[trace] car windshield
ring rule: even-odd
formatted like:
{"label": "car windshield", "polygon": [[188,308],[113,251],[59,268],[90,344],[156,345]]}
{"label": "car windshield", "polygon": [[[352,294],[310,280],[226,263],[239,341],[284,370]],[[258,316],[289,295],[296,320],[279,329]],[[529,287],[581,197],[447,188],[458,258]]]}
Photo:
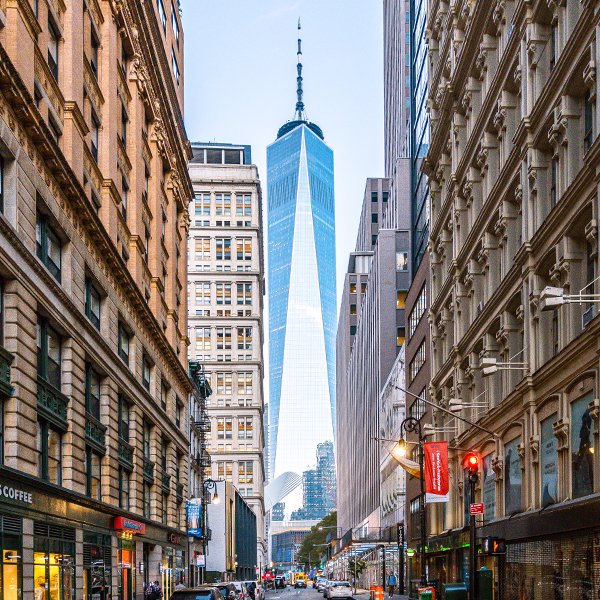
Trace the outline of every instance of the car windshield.
{"label": "car windshield", "polygon": [[211,597],[211,590],[193,590],[191,591],[176,591],[170,596],[170,600],[204,600]]}
{"label": "car windshield", "polygon": [[337,582],[333,584],[335,588],[336,587],[350,587],[350,584],[347,582]]}

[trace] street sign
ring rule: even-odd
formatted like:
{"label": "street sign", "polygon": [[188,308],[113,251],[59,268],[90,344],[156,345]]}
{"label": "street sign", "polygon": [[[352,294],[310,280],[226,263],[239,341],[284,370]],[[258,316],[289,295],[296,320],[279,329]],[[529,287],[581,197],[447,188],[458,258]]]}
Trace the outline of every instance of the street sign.
{"label": "street sign", "polygon": [[479,514],[483,515],[484,513],[484,504],[482,503],[473,503],[471,504],[470,505],[470,515],[479,515]]}

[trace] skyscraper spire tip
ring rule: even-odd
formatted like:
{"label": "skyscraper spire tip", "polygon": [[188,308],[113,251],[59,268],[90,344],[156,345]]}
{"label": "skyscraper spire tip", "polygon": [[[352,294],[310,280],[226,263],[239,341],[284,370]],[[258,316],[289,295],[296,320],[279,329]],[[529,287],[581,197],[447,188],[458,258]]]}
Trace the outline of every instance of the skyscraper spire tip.
{"label": "skyscraper spire tip", "polygon": [[301,28],[300,16],[298,22],[298,50],[297,54],[298,58],[297,71],[297,98],[295,120],[305,120],[304,117],[303,88],[302,83],[303,82],[302,73],[302,56],[300,32]]}

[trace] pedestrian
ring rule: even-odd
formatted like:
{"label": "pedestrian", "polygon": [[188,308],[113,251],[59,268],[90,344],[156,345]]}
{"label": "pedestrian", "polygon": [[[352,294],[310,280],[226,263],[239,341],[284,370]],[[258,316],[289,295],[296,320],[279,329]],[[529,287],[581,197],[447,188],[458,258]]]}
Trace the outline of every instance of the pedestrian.
{"label": "pedestrian", "polygon": [[163,597],[163,593],[160,587],[159,580],[154,582],[149,584],[149,585],[146,589],[146,596],[147,600],[159,600]]}
{"label": "pedestrian", "polygon": [[388,589],[390,598],[393,596],[395,587],[397,582],[396,583],[396,578],[395,573],[391,572],[388,574],[387,581]]}

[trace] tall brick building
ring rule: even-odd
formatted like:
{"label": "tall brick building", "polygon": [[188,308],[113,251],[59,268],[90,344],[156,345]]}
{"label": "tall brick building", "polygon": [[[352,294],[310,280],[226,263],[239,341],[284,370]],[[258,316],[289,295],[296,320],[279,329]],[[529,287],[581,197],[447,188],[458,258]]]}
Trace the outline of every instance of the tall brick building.
{"label": "tall brick building", "polygon": [[145,582],[161,578],[166,595],[183,576],[185,563],[184,500],[187,495],[187,404],[191,386],[187,373],[186,239],[189,222],[187,202],[193,193],[187,170],[189,148],[182,123],[183,81],[183,37],[178,7],[169,0],[151,2],[34,0],[15,2],[0,1],[0,148],[1,400],[0,517],[5,599],[33,597],[36,588],[55,598],[96,597],[128,600],[142,593]]}

